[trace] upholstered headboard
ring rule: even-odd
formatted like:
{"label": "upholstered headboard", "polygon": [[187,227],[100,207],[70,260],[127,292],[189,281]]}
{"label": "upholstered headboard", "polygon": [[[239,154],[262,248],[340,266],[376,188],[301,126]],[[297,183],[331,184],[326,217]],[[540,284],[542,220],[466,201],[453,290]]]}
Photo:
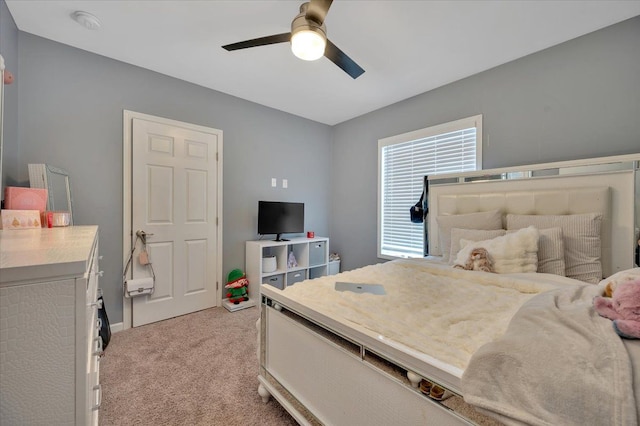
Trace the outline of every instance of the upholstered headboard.
{"label": "upholstered headboard", "polygon": [[[599,171],[595,173],[561,174],[550,176],[528,176],[502,180],[507,174],[489,170],[481,170],[482,175],[474,177],[467,173],[464,178],[456,178],[437,176],[429,180],[429,208],[428,227],[429,255],[441,255],[440,241],[436,219],[438,215],[463,214],[500,209],[504,215],[509,214],[563,215],[585,213],[602,213],[603,217],[601,230],[602,266],[605,277],[622,270],[634,267],[634,255],[637,242],[637,218],[634,208],[636,171],[634,166],[632,170]],[[490,180],[481,180],[481,176],[486,176]]]}

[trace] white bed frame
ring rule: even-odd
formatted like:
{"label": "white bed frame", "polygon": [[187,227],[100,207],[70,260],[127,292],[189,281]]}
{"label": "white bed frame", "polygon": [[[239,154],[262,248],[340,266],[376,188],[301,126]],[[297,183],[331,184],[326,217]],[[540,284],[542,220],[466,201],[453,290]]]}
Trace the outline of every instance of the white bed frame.
{"label": "white bed frame", "polygon": [[[423,377],[460,396],[460,381],[463,371],[405,346],[391,342],[371,331],[321,314],[287,298],[266,284],[261,287],[260,357],[259,393],[266,403],[271,395],[301,424],[361,425],[378,424],[423,424],[446,425],[474,424],[470,419],[421,393],[417,387]],[[603,270],[605,276],[634,266],[634,257],[638,236],[640,191],[639,154],[474,172],[457,175],[442,175],[429,179],[429,209],[428,229],[430,253],[438,255],[440,251],[435,216],[442,214],[456,214],[501,209],[503,213],[530,214],[568,214],[598,212],[603,214],[602,242]]]}

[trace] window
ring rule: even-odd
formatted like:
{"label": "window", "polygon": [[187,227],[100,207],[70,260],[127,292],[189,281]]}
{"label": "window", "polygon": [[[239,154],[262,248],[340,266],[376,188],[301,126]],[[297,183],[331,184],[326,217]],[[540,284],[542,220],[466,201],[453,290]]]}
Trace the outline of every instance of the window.
{"label": "window", "polygon": [[419,199],[423,189],[423,179],[425,175],[452,173],[481,169],[482,123],[482,115],[471,117],[379,140],[378,149],[378,257],[390,259],[402,257],[423,257],[424,253],[423,239],[424,225],[412,223],[408,211]]}

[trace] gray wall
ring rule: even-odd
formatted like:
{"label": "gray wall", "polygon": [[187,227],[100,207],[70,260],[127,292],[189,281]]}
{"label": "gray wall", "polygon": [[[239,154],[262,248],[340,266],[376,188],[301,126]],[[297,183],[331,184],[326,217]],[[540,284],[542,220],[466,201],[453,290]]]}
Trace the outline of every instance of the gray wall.
{"label": "gray wall", "polygon": [[5,92],[4,95],[5,105],[3,129],[3,137],[4,139],[3,150],[2,184],[0,190],[0,199],[4,198],[4,187],[15,183],[11,178],[17,172],[18,156],[18,143],[19,138],[18,134],[18,96],[19,78],[17,78],[18,73],[18,30],[8,9],[4,0],[0,1],[0,54],[4,57],[6,70],[12,73],[15,78],[13,83],[4,87]]}
{"label": "gray wall", "polygon": [[[19,31],[20,91],[20,138],[19,167],[11,177],[28,187],[27,163],[48,163],[67,170],[71,174],[74,203],[74,224],[96,224],[100,226],[100,249],[104,257],[102,265],[105,274],[101,282],[111,323],[122,321],[121,281],[123,254],[122,248],[123,150],[123,113],[125,109],[221,129],[224,133],[223,184],[223,281],[230,270],[244,267],[244,241],[257,239],[257,205],[259,199],[300,201],[306,204],[306,227],[327,236],[330,198],[331,130],[329,126],[304,119],[169,77],[25,33]],[[271,177],[288,178],[288,189],[271,188]],[[311,158],[313,166],[307,164]]]}
{"label": "gray wall", "polygon": [[640,152],[640,16],[632,19],[495,68],[354,119],[334,126],[332,185],[334,203],[332,208],[330,233],[332,249],[340,253],[344,270],[382,261],[376,257],[377,195],[377,139],[483,113],[483,168],[491,168]]}

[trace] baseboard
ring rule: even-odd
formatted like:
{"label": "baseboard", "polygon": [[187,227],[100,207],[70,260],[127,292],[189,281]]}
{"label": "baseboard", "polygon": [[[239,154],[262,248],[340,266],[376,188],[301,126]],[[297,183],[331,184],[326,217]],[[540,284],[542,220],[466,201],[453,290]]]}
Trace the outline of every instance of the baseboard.
{"label": "baseboard", "polygon": [[123,324],[121,321],[120,323],[110,324],[110,329],[112,333],[116,333],[122,331],[124,328]]}

